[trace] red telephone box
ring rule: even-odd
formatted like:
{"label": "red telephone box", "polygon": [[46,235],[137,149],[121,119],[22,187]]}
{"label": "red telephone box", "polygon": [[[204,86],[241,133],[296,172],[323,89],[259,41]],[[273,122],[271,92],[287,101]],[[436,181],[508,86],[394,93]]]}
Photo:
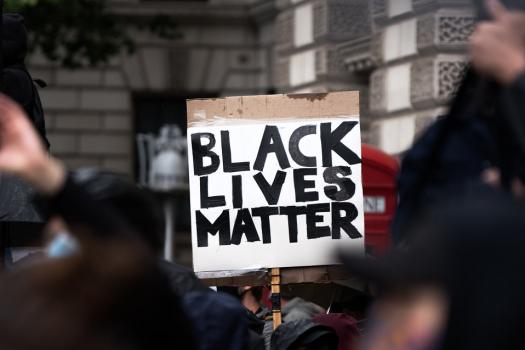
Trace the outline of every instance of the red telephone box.
{"label": "red telephone box", "polygon": [[362,172],[364,196],[365,228],[365,242],[367,253],[375,255],[382,255],[390,248],[390,236],[389,232],[391,223],[397,206],[397,200],[396,177],[399,170],[399,165],[396,159],[377,149],[369,145],[362,144]]}

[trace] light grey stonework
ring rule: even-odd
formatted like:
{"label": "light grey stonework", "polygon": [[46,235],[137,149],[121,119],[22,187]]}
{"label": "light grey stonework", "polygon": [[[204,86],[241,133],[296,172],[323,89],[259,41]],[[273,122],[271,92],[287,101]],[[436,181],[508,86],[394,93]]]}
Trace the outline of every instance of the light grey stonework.
{"label": "light grey stonework", "polygon": [[[281,78],[283,86],[288,84],[288,67],[284,63],[280,71],[272,56],[274,42],[279,36],[274,33],[276,9],[264,0],[250,6],[243,3],[226,5],[195,3],[180,4],[164,3],[160,6],[115,2],[112,10],[119,15],[140,17],[153,15],[157,13],[171,14],[177,22],[181,22],[182,40],[169,41],[134,31],[129,32],[138,42],[136,53],[129,55],[124,53],[114,58],[106,66],[75,70],[59,69],[39,52],[35,52],[28,60],[28,66],[35,78],[42,78],[50,85],[40,91],[46,114],[46,121],[53,154],[63,159],[67,165],[75,168],[85,165],[117,170],[131,175],[133,166],[133,98],[134,94],[175,94],[179,96],[186,94],[223,95],[265,93],[274,86],[272,76]],[[293,39],[293,16],[287,13],[282,29],[282,38],[291,43]],[[254,23],[261,27],[255,30]]]}
{"label": "light grey stonework", "polygon": [[53,87],[48,87],[39,91],[40,95],[43,104],[46,110],[73,110],[79,107],[79,91],[72,89],[68,89],[62,88],[58,89]]}
{"label": "light grey stonework", "polygon": [[431,13],[422,16],[418,18],[417,23],[417,46],[419,51],[425,50],[425,49],[433,47],[436,45],[436,18],[435,14]]}
{"label": "light grey stonework", "polygon": [[78,136],[73,133],[53,132],[48,132],[47,137],[51,145],[50,149],[52,154],[59,157],[63,155],[73,155],[78,153]]}
{"label": "light grey stonework", "polygon": [[468,40],[474,29],[475,21],[476,19],[472,13],[468,13],[464,14],[442,14],[437,17],[437,28],[438,32],[437,39],[439,45],[444,46],[458,46],[463,47],[467,44]]}
{"label": "light grey stonework", "polygon": [[330,29],[329,28],[329,14],[328,1],[324,0],[318,0],[313,3],[314,18],[313,19],[313,28],[314,38],[318,39],[328,34]]}
{"label": "light grey stonework", "polygon": [[81,134],[79,140],[79,153],[85,155],[100,155],[104,156],[109,155],[121,155],[126,156],[131,155],[131,149],[132,145],[129,135],[121,135],[117,134],[113,135],[108,134],[102,135],[97,133],[93,134]]}
{"label": "light grey stonework", "polygon": [[[195,3],[191,4],[153,3],[145,11],[142,4],[114,3],[114,11],[120,15],[150,16],[154,8],[179,20],[183,39],[172,41],[162,40],[146,34],[133,32],[139,43],[137,51],[131,56],[123,54],[102,67],[70,71],[57,68],[37,52],[28,61],[34,77],[46,80],[50,86],[41,92],[47,115],[47,123],[54,153],[76,168],[85,163],[130,172],[134,165],[132,159],[134,104],[134,94],[227,95],[260,94],[273,90],[279,92],[309,91],[316,92],[350,89],[361,90],[363,137],[368,142],[382,144],[375,122],[415,114],[415,131],[424,128],[428,119],[421,115],[442,108],[453,94],[464,67],[464,48],[473,27],[473,16],[467,0],[412,0],[413,11],[388,19],[388,0],[306,0],[294,3],[290,0],[262,1],[241,4]],[[417,54],[386,62],[382,62],[385,27],[412,18],[417,20],[416,44]],[[410,63],[410,110],[387,113],[386,74],[394,65]],[[290,57],[307,50],[314,50],[315,80],[299,86],[290,86]],[[294,10],[305,4],[311,4],[313,11],[313,42],[302,47],[294,47]]]}
{"label": "light grey stonework", "polygon": [[275,39],[276,49],[281,50],[291,49],[293,45],[293,37],[294,33],[293,31],[294,23],[294,19],[293,12],[289,11],[279,13],[276,19],[276,37]]}
{"label": "light grey stonework", "polygon": [[368,0],[328,0],[328,16],[327,20],[328,24],[328,34],[335,38],[344,39],[357,38],[371,33],[370,5]]}
{"label": "light grey stonework", "polygon": [[385,88],[386,84],[385,77],[385,70],[378,69],[372,73],[370,80],[370,87],[369,108],[372,114],[381,114],[386,113],[386,99]]}
{"label": "light grey stonework", "polygon": [[102,83],[102,76],[103,72],[96,69],[92,69],[70,70],[61,69],[56,71],[56,84],[62,86],[100,86]]}
{"label": "light grey stonework", "polygon": [[387,5],[386,0],[371,0],[372,11],[372,15],[374,19],[374,20],[378,21],[385,20],[387,16]]}
{"label": "light grey stonework", "polygon": [[108,70],[103,72],[103,85],[107,87],[115,87],[124,88],[126,87],[126,83],[124,78],[124,74],[120,71],[116,70]]}
{"label": "light grey stonework", "polygon": [[131,109],[130,93],[125,90],[115,90],[83,89],[80,93],[80,108],[86,110],[115,111],[127,111]]}
{"label": "light grey stonework", "polygon": [[457,59],[449,60],[445,58],[438,60],[437,65],[437,70],[439,85],[437,96],[438,99],[442,100],[447,101],[453,96],[457,90],[459,83],[463,77],[466,70],[467,64],[466,60],[459,60]]}
{"label": "light grey stonework", "polygon": [[132,127],[132,123],[131,119],[129,115],[106,115],[102,117],[102,121],[103,129],[110,131],[131,131]]}
{"label": "light grey stonework", "polygon": [[416,108],[425,108],[434,104],[436,93],[435,94],[436,71],[434,63],[435,61],[434,57],[424,57],[426,58],[421,58],[414,61],[411,66],[411,103]]}
{"label": "light grey stonework", "polygon": [[[98,130],[101,128],[102,122],[101,116],[97,115],[79,115],[65,114],[59,113],[54,118],[54,124],[52,129],[57,131],[72,130]],[[50,129],[49,125],[47,129]]]}
{"label": "light grey stonework", "polygon": [[[474,27],[474,16],[469,0],[411,0],[412,9],[406,7],[407,11],[396,13],[394,17],[389,18],[389,0],[370,0],[371,17],[374,23],[369,40],[341,45],[340,54],[346,68],[350,71],[369,75],[370,86],[369,91],[369,99],[370,115],[363,115],[363,126],[370,129],[362,131],[367,140],[381,146],[390,147],[387,152],[400,152],[402,147],[408,147],[411,143],[401,140],[384,140],[389,135],[401,135],[408,138],[407,127],[418,134],[439,114],[443,113],[446,106],[454,95],[464,72],[466,59],[465,54],[469,37]],[[396,37],[402,47],[399,51],[407,54],[393,55],[391,60],[383,62],[383,53],[386,37],[385,32],[389,26],[398,26],[389,30],[389,36]],[[408,26],[396,29],[416,19],[416,51],[410,50],[410,37],[396,34],[396,30],[406,30]],[[406,95],[404,90],[409,85],[409,107],[387,111],[387,106],[400,104],[395,99]],[[409,84],[405,84],[406,74],[399,75],[403,67],[409,67]],[[369,62],[361,66],[368,67],[360,71],[357,67],[358,62]],[[388,91],[392,94],[389,99],[387,92],[387,76],[388,78]],[[399,84],[397,90],[395,81],[400,79]],[[395,45],[388,47],[396,49]]]}

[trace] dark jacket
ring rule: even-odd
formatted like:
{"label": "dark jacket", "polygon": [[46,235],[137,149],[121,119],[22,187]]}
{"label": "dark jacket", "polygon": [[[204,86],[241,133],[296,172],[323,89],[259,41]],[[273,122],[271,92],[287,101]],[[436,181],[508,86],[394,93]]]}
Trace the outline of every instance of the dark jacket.
{"label": "dark jacket", "polygon": [[244,309],[238,300],[228,294],[210,291],[208,292],[195,292],[185,295],[183,299],[186,312],[192,320],[195,328],[195,336],[199,341],[199,350],[244,350],[248,349],[250,339],[250,335]]}
{"label": "dark jacket", "polygon": [[[485,169],[495,166],[497,155],[494,137],[490,131],[490,126],[484,121],[480,119],[470,120],[449,130],[436,158],[431,160],[432,150],[445,125],[447,117],[438,118],[434,124],[430,126],[406,153],[403,157],[398,182],[399,203],[392,227],[393,238],[395,243],[399,243],[406,239],[415,220],[428,209],[453,196],[459,196],[468,192],[470,188],[479,184],[481,175]],[[428,166],[433,168],[427,175],[424,183],[420,184],[422,174]]]}
{"label": "dark jacket", "polygon": [[[26,68],[24,63],[27,53],[27,43],[28,39],[23,17],[16,14],[5,14],[3,19],[2,56],[3,61],[1,90],[21,105],[37,130],[45,145],[49,146],[45,132],[45,123],[39,96],[33,81]],[[27,184],[16,178],[0,173],[0,196],[2,200],[0,204],[0,222],[41,222],[43,219],[41,214],[30,201],[34,193]],[[16,224],[11,224],[11,230],[15,235],[17,230]]]}
{"label": "dark jacket", "polygon": [[[518,177],[525,183],[525,74],[521,75],[514,83],[508,86],[500,86],[488,83],[471,71],[465,81],[471,84],[465,83],[452,105],[453,114],[440,118],[427,130],[404,156],[398,181],[399,205],[392,227],[394,242],[399,243],[406,239],[407,234],[416,223],[414,219],[420,217],[430,208],[446,200],[468,196],[481,182],[480,176],[485,169],[493,167],[499,169],[501,173],[502,188],[508,188],[512,179]],[[482,90],[472,84],[479,84],[486,87]],[[434,152],[437,146],[438,152]]]}
{"label": "dark jacket", "polygon": [[323,344],[328,349],[334,350],[338,349],[338,337],[333,328],[314,322],[308,319],[299,319],[292,321],[283,323],[274,331],[271,337],[271,350],[293,350],[302,346],[308,349],[315,349],[316,347],[309,348],[312,343],[316,343],[318,345]]}
{"label": "dark jacket", "polygon": [[36,113],[35,110],[40,104],[40,98],[36,89],[32,78],[28,72],[25,65],[25,61],[28,51],[28,37],[23,17],[17,14],[4,14],[3,19],[2,56],[3,61],[2,72],[3,91],[22,106],[31,120],[45,144],[49,146],[46,136],[43,114]]}
{"label": "dark jacket", "polygon": [[203,284],[198,278],[193,271],[185,267],[175,263],[167,261],[163,259],[159,259],[158,264],[160,268],[164,273],[167,277],[170,282],[172,288],[178,296],[183,296],[192,292],[206,292],[211,290]]}

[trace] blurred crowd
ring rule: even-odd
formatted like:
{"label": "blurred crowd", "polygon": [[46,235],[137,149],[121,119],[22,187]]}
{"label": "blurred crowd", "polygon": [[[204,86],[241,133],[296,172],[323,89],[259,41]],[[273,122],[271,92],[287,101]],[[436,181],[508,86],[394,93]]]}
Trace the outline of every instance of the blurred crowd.
{"label": "blurred crowd", "polygon": [[399,207],[392,229],[395,246],[387,256],[362,258],[339,252],[348,271],[366,282],[366,301],[352,309],[319,306],[284,289],[281,295],[282,324],[275,329],[267,287],[254,286],[210,289],[189,269],[160,258],[162,219],[153,196],[118,175],[92,170],[67,171],[62,162],[48,155],[42,107],[31,77],[23,65],[27,42],[19,16],[4,16],[6,37],[2,46],[5,67],[1,81],[5,95],[0,95],[0,171],[22,179],[36,189],[34,204],[47,220],[43,250],[17,262],[0,274],[0,350],[71,349],[157,349],[220,350],[269,349],[366,350],[501,349],[522,348],[522,329],[525,324],[525,214],[525,61],[525,7],[521,2],[486,0],[484,13],[470,40],[470,66],[447,115],[438,119],[404,155],[399,180]]}

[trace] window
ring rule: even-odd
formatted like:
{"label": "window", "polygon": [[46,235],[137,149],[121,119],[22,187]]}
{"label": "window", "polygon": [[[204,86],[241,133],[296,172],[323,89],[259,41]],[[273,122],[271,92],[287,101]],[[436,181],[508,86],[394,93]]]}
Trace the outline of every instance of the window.
{"label": "window", "polygon": [[389,17],[393,17],[399,15],[412,11],[412,0],[387,0],[388,2],[387,6],[388,10],[388,15]]}
{"label": "window", "polygon": [[315,50],[310,50],[301,53],[295,54],[290,57],[290,86],[297,86],[315,81],[316,77],[315,66]]}
{"label": "window", "polygon": [[385,61],[389,61],[417,53],[417,41],[416,32],[417,24],[416,19],[411,19],[390,26],[385,29],[383,40],[383,56]]}
{"label": "window", "polygon": [[312,4],[307,4],[296,8],[294,12],[294,46],[298,47],[310,44],[314,41],[313,38],[313,8]]}
{"label": "window", "polygon": [[415,116],[407,116],[405,117],[401,117],[384,120],[380,122],[380,148],[390,154],[398,154],[404,151],[410,147],[413,141],[415,133]]}
{"label": "window", "polygon": [[387,111],[390,112],[412,107],[411,106],[411,96],[410,92],[411,68],[411,64],[404,64],[389,68],[386,72],[386,103]]}

